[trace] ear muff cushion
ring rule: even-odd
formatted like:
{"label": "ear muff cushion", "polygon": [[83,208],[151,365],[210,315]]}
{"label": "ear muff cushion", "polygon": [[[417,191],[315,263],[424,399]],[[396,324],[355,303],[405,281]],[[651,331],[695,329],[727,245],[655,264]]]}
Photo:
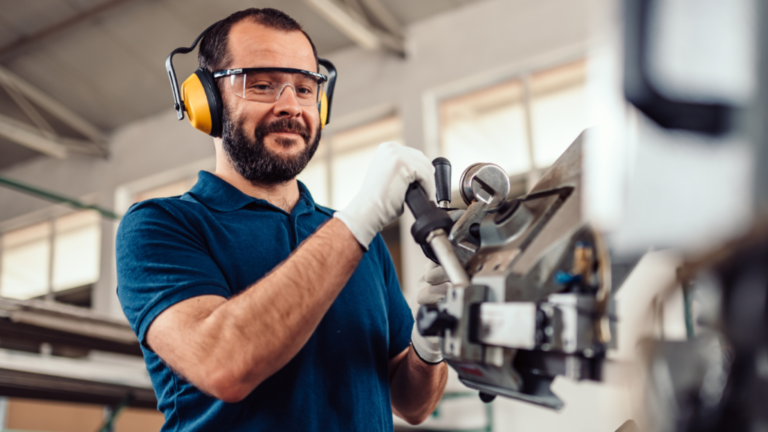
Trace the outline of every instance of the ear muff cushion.
{"label": "ear muff cushion", "polygon": [[328,102],[326,93],[322,91],[320,103],[318,105],[320,120],[321,130],[325,126],[327,121],[328,115]]}
{"label": "ear muff cushion", "polygon": [[221,137],[222,109],[221,97],[215,82],[212,76],[206,69],[199,69],[184,82],[181,88],[182,97],[189,120],[193,127],[214,137]]}

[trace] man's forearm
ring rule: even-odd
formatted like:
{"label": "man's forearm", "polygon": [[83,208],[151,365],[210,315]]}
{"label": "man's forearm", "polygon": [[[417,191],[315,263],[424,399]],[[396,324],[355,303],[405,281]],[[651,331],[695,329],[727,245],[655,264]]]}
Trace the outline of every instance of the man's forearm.
{"label": "man's forearm", "polygon": [[444,362],[434,365],[427,364],[419,358],[411,346],[391,377],[391,399],[394,412],[402,418],[412,424],[418,424],[424,421],[436,408],[441,399],[446,386],[448,373],[447,366]]}
{"label": "man's forearm", "polygon": [[357,266],[363,254],[358,242],[344,224],[337,219],[331,219],[309,238],[286,260],[270,273],[240,294],[229,300],[222,299],[203,320],[194,316],[188,320],[190,327],[183,349],[162,350],[163,340],[153,340],[150,328],[149,343],[167,362],[205,391],[225,400],[233,401],[245,396],[263,381],[285,365],[305,344]]}

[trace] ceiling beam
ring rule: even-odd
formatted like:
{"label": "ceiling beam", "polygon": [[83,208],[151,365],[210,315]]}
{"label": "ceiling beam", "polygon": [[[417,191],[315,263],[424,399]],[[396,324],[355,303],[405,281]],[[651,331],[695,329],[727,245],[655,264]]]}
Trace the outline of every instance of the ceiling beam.
{"label": "ceiling beam", "polygon": [[60,159],[66,158],[68,153],[67,147],[43,135],[33,128],[23,123],[11,118],[0,115],[0,136],[39,152]]}
{"label": "ceiling beam", "polygon": [[404,42],[401,37],[378,29],[372,26],[367,19],[349,8],[340,4],[333,0],[303,0],[337,29],[361,47],[368,50],[388,49],[402,56],[405,56]]}
{"label": "ceiling beam", "polygon": [[98,145],[104,145],[108,140],[101,130],[62,104],[52,98],[40,90],[25,81],[6,68],[0,66],[0,80],[13,87],[24,95],[29,100],[45,110],[47,112],[60,120]]}
{"label": "ceiling beam", "polygon": [[400,24],[391,12],[382,4],[380,0],[360,0],[362,4],[368,12],[373,15],[373,17],[391,33],[395,35],[402,36],[404,33]]}

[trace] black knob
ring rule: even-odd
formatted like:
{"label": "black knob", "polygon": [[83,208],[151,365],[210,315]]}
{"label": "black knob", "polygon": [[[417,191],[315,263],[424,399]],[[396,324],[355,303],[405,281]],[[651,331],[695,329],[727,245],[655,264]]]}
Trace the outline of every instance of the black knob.
{"label": "black knob", "polygon": [[479,393],[479,399],[480,397],[481,401],[485,403],[489,403],[493,401],[496,397],[496,395],[493,395],[482,392]]}
{"label": "black knob", "polygon": [[439,310],[437,306],[433,304],[426,305],[423,305],[419,308],[416,319],[417,330],[424,336],[438,336],[447,329],[453,330],[456,327],[457,319],[448,313],[444,311]]}
{"label": "black knob", "polygon": [[439,203],[446,200],[449,204],[451,200],[451,164],[446,158],[438,157],[433,160],[432,163],[435,168],[436,196],[436,201]]}

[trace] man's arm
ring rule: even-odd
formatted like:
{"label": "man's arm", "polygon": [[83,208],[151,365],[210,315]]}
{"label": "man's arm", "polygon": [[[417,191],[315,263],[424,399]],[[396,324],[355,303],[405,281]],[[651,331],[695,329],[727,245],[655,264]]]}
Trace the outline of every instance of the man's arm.
{"label": "man's arm", "polygon": [[404,420],[413,425],[422,423],[436,408],[441,399],[446,386],[448,373],[446,364],[442,362],[435,365],[428,364],[419,358],[411,345],[392,359],[389,364],[390,374],[391,400],[393,412]]}
{"label": "man's arm", "polygon": [[226,402],[235,402],[241,400],[263,381],[285,365],[305,344],[355,269],[363,254],[361,247],[348,228],[334,217],[309,238],[285,261],[272,272],[237,296],[229,300],[216,296],[199,296],[173,305],[158,316],[148,329],[147,343],[163,360],[202,390]]}
{"label": "man's arm", "polygon": [[434,191],[433,166],[422,153],[395,143],[384,143],[378,148],[360,191],[349,205],[304,242],[291,256],[270,273],[238,295],[228,300],[216,295],[202,295],[179,302],[160,313],[148,327],[146,342],[164,361],[203,391],[226,402],[240,401],[262,382],[285,365],[305,344],[357,266],[363,254],[362,246],[366,248],[381,228],[402,214],[406,189],[411,182],[418,181],[429,191]]}

